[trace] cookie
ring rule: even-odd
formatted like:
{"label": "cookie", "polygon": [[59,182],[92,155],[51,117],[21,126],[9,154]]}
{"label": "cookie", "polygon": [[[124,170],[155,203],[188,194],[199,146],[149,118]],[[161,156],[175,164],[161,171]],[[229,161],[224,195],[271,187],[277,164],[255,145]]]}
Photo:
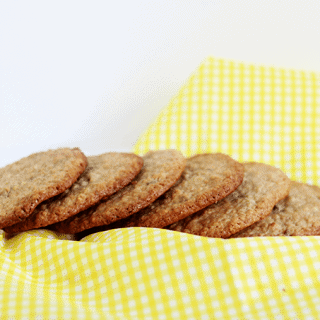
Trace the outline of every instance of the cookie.
{"label": "cookie", "polygon": [[168,229],[208,237],[227,238],[245,228],[269,215],[276,203],[287,196],[289,192],[290,180],[281,170],[266,164],[256,163],[244,163],[245,172],[243,182],[235,191],[217,203],[210,206],[168,227]]}
{"label": "cookie", "polygon": [[75,183],[67,190],[55,197],[44,202],[36,208],[32,214],[25,220],[19,223],[3,229],[9,233],[14,233],[42,227],[64,220],[95,204],[104,197],[111,195],[129,183],[139,172],[143,164],[142,158],[134,154],[109,152],[98,156],[88,157],[88,165],[86,169]]}
{"label": "cookie", "polygon": [[217,153],[215,154],[205,154],[197,155],[187,159],[186,168],[176,184],[149,206],[126,219],[117,222],[111,227],[144,227],[163,228],[196,212],[211,204],[216,202],[225,197],[235,190],[242,182],[244,171],[243,165],[224,154]]}
{"label": "cookie", "polygon": [[319,187],[309,185],[297,182],[291,182],[291,185],[289,195],[274,206],[271,214],[264,219],[252,225],[233,236],[234,238],[247,237],[276,236],[303,236],[320,235],[320,191]]}
{"label": "cookie", "polygon": [[149,151],[143,158],[144,164],[140,173],[131,183],[108,198],[99,202],[96,206],[80,213],[52,227],[55,230],[62,233],[69,233],[74,234],[93,227],[109,224],[117,220],[125,218],[147,206],[170,188],[180,177],[185,167],[186,160],[180,152],[175,150],[166,150],[162,151]]}
{"label": "cookie", "polygon": [[87,160],[84,154],[78,149],[60,148],[62,149],[50,150],[33,154],[7,166],[0,168],[0,228],[8,227],[25,219],[31,214],[37,205],[46,200],[63,192],[71,186],[85,169],[87,165]]}

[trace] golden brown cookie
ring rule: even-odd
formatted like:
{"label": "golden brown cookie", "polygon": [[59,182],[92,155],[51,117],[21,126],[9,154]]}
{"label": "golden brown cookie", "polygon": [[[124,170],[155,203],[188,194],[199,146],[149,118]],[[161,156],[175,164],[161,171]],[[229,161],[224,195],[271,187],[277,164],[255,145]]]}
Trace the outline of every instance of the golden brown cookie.
{"label": "golden brown cookie", "polygon": [[180,152],[175,150],[166,150],[162,151],[149,151],[143,158],[144,164],[140,173],[131,183],[111,196],[99,202],[97,205],[53,226],[50,228],[62,233],[69,233],[74,234],[90,228],[108,224],[127,217],[147,206],[170,188],[180,177],[185,167],[186,160]]}
{"label": "golden brown cookie", "polygon": [[28,218],[23,221],[4,229],[7,233],[14,233],[42,227],[64,220],[95,204],[104,197],[111,195],[128,184],[141,170],[143,163],[142,158],[136,155],[127,153],[119,153],[111,152],[100,155],[88,157],[88,165],[86,169],[75,183],[68,189],[61,194],[44,202],[38,206]]}
{"label": "golden brown cookie", "polygon": [[297,182],[291,182],[289,196],[277,203],[273,209],[271,214],[264,219],[239,232],[232,237],[238,238],[243,237],[279,236],[303,236],[320,235],[320,191],[319,187],[309,185]]}
{"label": "golden brown cookie", "polygon": [[33,154],[7,166],[0,168],[0,228],[10,226],[25,219],[32,213],[36,206],[47,199],[63,192],[71,186],[85,169],[87,165],[87,160],[84,154],[78,149],[60,148],[62,149],[50,150]]}
{"label": "golden brown cookie", "polygon": [[182,175],[176,184],[149,206],[126,219],[118,221],[111,226],[115,228],[126,227],[147,227],[162,228],[184,218],[225,197],[235,190],[242,182],[244,171],[243,165],[224,154],[217,153],[215,154],[205,154],[197,155],[187,159],[186,167]]}
{"label": "golden brown cookie", "polygon": [[266,164],[256,163],[244,163],[245,172],[243,182],[236,190],[225,198],[214,204],[168,227],[168,229],[202,236],[222,238],[227,238],[245,228],[262,219],[271,213],[272,209],[276,203],[287,196],[289,192],[290,180],[281,170]]}

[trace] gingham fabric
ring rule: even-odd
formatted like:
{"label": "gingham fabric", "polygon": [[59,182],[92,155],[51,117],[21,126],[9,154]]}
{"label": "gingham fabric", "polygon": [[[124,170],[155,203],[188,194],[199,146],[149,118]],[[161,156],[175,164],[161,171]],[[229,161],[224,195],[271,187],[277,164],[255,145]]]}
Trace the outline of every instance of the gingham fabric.
{"label": "gingham fabric", "polygon": [[[227,319],[241,320],[262,319],[320,319],[320,237],[289,237],[230,239],[226,240],[207,238],[167,230],[143,228],[127,228],[98,233],[88,236],[78,243],[69,235],[59,235],[49,230],[35,230],[22,233],[8,240],[0,233],[0,319],[192,319],[196,320]],[[293,179],[320,185],[319,176],[319,147],[316,140],[319,135],[320,89],[320,75],[315,73],[256,66],[211,58],[203,62],[174,99],[141,137],[133,150],[141,155],[150,149],[176,148],[189,155],[199,152],[225,152],[240,161],[255,160],[275,165],[281,168]]]}
{"label": "gingham fabric", "polygon": [[271,67],[258,66],[220,59],[208,58],[203,63],[187,82],[168,107],[164,109],[154,122],[140,138],[134,149],[138,154],[143,154],[150,149],[158,149],[175,148],[180,150],[187,156],[197,153],[208,152],[224,152],[239,161],[255,161],[267,163],[279,167],[293,180],[301,181],[320,185],[320,74],[312,72],[297,71]]}

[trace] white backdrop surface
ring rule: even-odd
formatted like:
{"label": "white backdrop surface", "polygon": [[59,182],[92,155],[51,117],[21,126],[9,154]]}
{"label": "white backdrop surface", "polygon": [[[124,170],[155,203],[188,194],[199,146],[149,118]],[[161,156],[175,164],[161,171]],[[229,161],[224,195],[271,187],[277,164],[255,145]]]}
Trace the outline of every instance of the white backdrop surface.
{"label": "white backdrop surface", "polygon": [[111,150],[130,150],[141,133],[177,92],[179,88],[201,62],[209,55],[260,64],[316,71],[320,73],[320,0],[248,1],[199,1],[93,1],[30,1],[5,1],[1,3],[0,20],[0,167],[36,151],[65,146],[79,147],[88,154],[96,154]]}

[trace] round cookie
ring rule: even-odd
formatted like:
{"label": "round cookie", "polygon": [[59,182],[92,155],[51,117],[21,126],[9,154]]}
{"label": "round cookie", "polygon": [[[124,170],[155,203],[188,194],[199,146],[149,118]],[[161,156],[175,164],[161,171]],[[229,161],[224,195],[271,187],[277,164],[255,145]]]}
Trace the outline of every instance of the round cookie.
{"label": "round cookie", "polygon": [[161,151],[149,151],[143,158],[144,164],[141,171],[135,179],[128,185],[111,196],[106,199],[101,201],[95,206],[51,227],[55,230],[62,233],[77,233],[90,228],[109,224],[117,220],[125,218],[147,206],[170,188],[180,177],[185,167],[186,160],[180,152],[175,150],[165,150]]}
{"label": "round cookie", "polygon": [[87,160],[85,156],[79,149],[61,148],[62,149],[50,150],[33,154],[7,166],[0,168],[0,228],[10,226],[27,218],[33,211],[38,204],[68,189],[78,178],[85,169],[87,165]]}
{"label": "round cookie", "polygon": [[163,195],[150,205],[144,209],[123,220],[121,220],[113,224],[112,228],[127,227],[144,227],[163,228],[196,212],[211,204],[216,202],[225,197],[232,192],[241,184],[244,173],[243,165],[224,154],[217,153],[215,154],[205,154],[197,155],[187,159],[186,168],[177,183]]}
{"label": "round cookie", "polygon": [[247,228],[232,236],[233,238],[248,237],[275,236],[303,236],[320,235],[320,191],[319,187],[309,185],[297,182],[291,182],[291,185],[289,195],[274,206],[271,214],[264,219],[259,221]]}
{"label": "round cookie", "polygon": [[245,172],[242,184],[232,193],[217,203],[210,206],[188,217],[169,226],[168,229],[203,236],[221,238],[227,238],[245,228],[269,215],[276,203],[287,196],[289,192],[290,182],[289,178],[279,169],[265,164],[264,163],[244,163]]}
{"label": "round cookie", "polygon": [[119,153],[111,152],[100,155],[88,157],[88,165],[86,169],[75,183],[68,189],[62,193],[40,204],[27,219],[19,223],[3,229],[9,233],[14,233],[42,227],[64,220],[95,204],[104,197],[109,196],[125,186],[138,174],[142,167],[143,163],[142,158],[136,155],[127,153]]}

